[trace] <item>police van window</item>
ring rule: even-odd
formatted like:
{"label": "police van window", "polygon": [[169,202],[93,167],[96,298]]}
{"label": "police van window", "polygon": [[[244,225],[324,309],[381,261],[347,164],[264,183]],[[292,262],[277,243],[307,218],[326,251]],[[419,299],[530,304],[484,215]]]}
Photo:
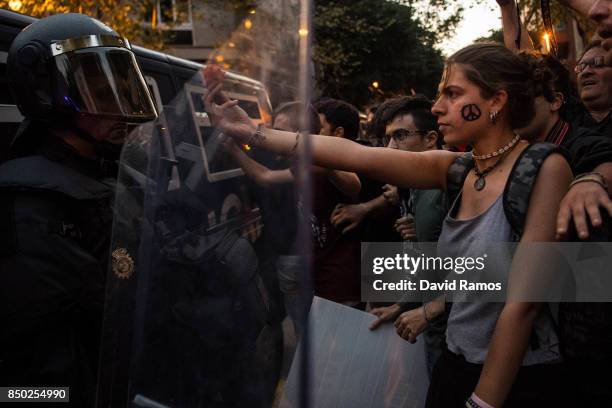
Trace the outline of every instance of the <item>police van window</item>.
{"label": "police van window", "polygon": [[214,137],[214,128],[210,127],[200,127],[199,129],[204,143],[207,162],[210,173],[219,174],[227,173],[236,169],[236,165],[234,161],[223,149],[218,143],[218,138]]}
{"label": "police van window", "polygon": [[192,102],[194,107],[195,112],[201,113],[205,112],[204,103],[203,104],[202,94],[198,93],[191,93]]}
{"label": "police van window", "polygon": [[[198,146],[183,142],[177,148],[176,156],[194,162],[194,166],[192,170],[198,168],[199,165],[203,165],[205,174],[210,182],[214,182],[236,177],[241,176],[244,174],[237,164],[231,158],[220,144],[219,139],[214,133],[215,129],[211,125],[210,119],[204,110],[202,99],[205,92],[205,88],[195,85],[189,84],[184,84],[185,90],[195,126]],[[228,94],[229,98],[233,96]]]}
{"label": "police van window", "polygon": [[173,83],[171,78],[169,75],[152,72],[146,72],[146,75],[154,80],[158,89],[161,102],[162,105],[170,105],[176,93],[174,89]]}

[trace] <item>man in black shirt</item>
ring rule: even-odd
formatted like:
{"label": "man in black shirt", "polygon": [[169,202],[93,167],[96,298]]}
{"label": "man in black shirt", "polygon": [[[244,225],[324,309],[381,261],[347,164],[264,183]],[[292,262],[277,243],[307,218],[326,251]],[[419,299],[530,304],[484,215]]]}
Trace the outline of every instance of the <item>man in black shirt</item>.
{"label": "man in black shirt", "polygon": [[593,129],[578,126],[574,121],[570,120],[575,117],[568,107],[568,101],[572,100],[572,89],[568,70],[558,59],[549,55],[540,55],[529,53],[521,53],[523,58],[528,59],[534,70],[539,73],[538,87],[536,91],[536,114],[529,126],[517,130],[522,137],[533,142],[547,142],[556,144],[566,149],[570,156],[570,161],[575,174],[580,174],[592,171],[600,165],[612,160],[612,138],[605,137]]}

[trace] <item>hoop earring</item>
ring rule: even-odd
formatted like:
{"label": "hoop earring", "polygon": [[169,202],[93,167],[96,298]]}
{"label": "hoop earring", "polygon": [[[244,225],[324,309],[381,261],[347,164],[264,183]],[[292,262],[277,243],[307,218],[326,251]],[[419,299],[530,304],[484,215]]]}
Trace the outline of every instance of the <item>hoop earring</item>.
{"label": "hoop earring", "polygon": [[492,111],[490,112],[489,113],[489,118],[491,123],[494,124],[495,124],[496,121],[499,114],[499,111]]}

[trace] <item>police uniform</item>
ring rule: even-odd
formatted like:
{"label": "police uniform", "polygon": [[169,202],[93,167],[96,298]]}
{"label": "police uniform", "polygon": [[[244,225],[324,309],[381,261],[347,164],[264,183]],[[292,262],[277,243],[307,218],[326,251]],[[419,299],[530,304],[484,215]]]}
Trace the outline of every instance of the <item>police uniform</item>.
{"label": "police uniform", "polygon": [[19,386],[71,386],[70,400],[73,406],[89,406],[95,394],[95,380],[104,298],[104,285],[112,220],[113,179],[98,168],[98,163],[84,159],[60,140],[50,135],[40,135],[45,139],[44,143],[30,155],[11,160],[0,166],[0,240],[0,313],[3,329],[0,333],[1,344],[0,383]]}
{"label": "police uniform", "polygon": [[[0,326],[0,385],[21,387],[69,387],[70,406],[89,407],[94,405],[104,302],[105,285],[113,220],[112,202],[117,171],[105,155],[109,152],[116,152],[118,145],[108,148],[107,135],[95,138],[76,123],[84,117],[97,126],[101,118],[123,125],[129,122],[147,122],[157,116],[148,90],[128,42],[101,22],[80,14],[58,14],[35,22],[22,31],[11,45],[7,61],[7,72],[14,99],[25,120],[12,145],[11,159],[0,166]],[[87,158],[59,135],[73,135],[91,147],[95,157]]]}

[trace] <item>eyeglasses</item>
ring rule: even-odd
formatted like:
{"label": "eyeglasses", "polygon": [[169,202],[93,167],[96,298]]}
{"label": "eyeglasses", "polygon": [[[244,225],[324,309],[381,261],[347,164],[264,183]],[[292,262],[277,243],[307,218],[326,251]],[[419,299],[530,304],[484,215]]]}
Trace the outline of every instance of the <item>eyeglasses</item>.
{"label": "eyeglasses", "polygon": [[402,141],[412,136],[425,134],[425,132],[420,130],[398,129],[390,133],[389,137],[397,141]]}
{"label": "eyeglasses", "polygon": [[590,67],[594,69],[599,68],[606,66],[604,62],[604,57],[602,56],[598,56],[588,60],[584,60],[577,64],[574,69],[575,73],[579,73],[583,71],[588,67]]}

